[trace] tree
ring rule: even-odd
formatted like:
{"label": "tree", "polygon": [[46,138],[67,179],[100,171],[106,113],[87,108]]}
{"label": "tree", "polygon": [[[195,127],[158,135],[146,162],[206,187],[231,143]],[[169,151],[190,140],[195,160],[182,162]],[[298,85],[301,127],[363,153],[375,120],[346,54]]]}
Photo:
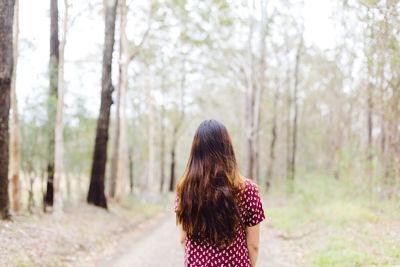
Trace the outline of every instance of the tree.
{"label": "tree", "polygon": [[301,35],[299,44],[297,50],[295,67],[294,78],[294,91],[293,100],[294,110],[293,125],[292,148],[291,153],[292,151],[290,162],[290,168],[289,177],[292,181],[295,177],[296,157],[297,142],[298,112],[298,99],[297,101],[298,95],[299,74],[300,56],[302,51],[303,41],[303,30],[301,30]]}
{"label": "tree", "polygon": [[7,219],[10,217],[9,210],[8,179],[9,155],[9,124],[10,95],[13,67],[13,20],[15,1],[13,0],[5,0],[0,2],[0,219]]}
{"label": "tree", "polygon": [[278,104],[280,96],[280,91],[278,86],[276,86],[275,91],[273,106],[272,116],[273,116],[272,120],[271,133],[271,138],[269,156],[269,160],[267,165],[266,178],[266,185],[268,189],[270,186],[270,182],[272,178],[273,174],[273,170],[275,162],[275,152],[278,135],[277,132],[278,123],[277,119],[278,115]]}
{"label": "tree", "polygon": [[55,137],[55,162],[53,186],[54,198],[54,214],[59,215],[62,211],[62,195],[60,189],[60,182],[63,171],[64,151],[64,139],[63,135],[64,129],[63,121],[64,99],[64,53],[67,40],[68,14],[69,5],[68,4],[68,0],[64,0],[63,33],[62,39],[59,46],[59,54],[58,77],[58,93],[57,112],[56,116]]}
{"label": "tree", "polygon": [[[111,163],[110,171],[109,188],[109,197],[111,198],[115,198],[116,194],[117,180],[117,175],[119,156],[120,123],[120,103],[121,99],[120,94],[121,88],[119,85],[117,89],[116,100],[115,121],[113,141],[113,147]],[[121,61],[121,56],[122,54],[120,52],[120,59]],[[121,74],[119,78],[121,79]]]}
{"label": "tree", "polygon": [[116,11],[118,3],[118,0],[108,0],[106,3],[105,28],[105,32],[103,53],[102,74],[102,86],[100,112],[97,124],[95,146],[94,150],[90,184],[87,199],[88,203],[105,208],[107,208],[107,201],[104,193],[105,171],[107,156],[107,147],[110,110],[112,103],[112,96],[113,88],[111,76],[112,68],[112,56],[115,38],[115,33]]}
{"label": "tree", "polygon": [[165,94],[164,81],[164,77],[161,77],[162,81],[161,82],[161,89],[162,99],[160,117],[160,191],[162,194],[165,181],[165,120]]}
{"label": "tree", "polygon": [[178,138],[178,133],[184,120],[185,116],[185,105],[184,98],[185,100],[186,82],[186,54],[183,54],[182,65],[182,71],[180,83],[180,87],[181,91],[180,98],[181,98],[180,105],[178,110],[179,114],[178,120],[173,124],[172,141],[170,153],[171,162],[170,163],[170,179],[169,190],[170,192],[174,191],[175,187],[176,173],[175,175],[176,161],[176,149]]}
{"label": "tree", "polygon": [[[126,0],[121,0],[120,41],[119,72],[119,84],[117,94],[117,101],[115,127],[115,131],[113,144],[114,146],[113,150],[110,180],[110,197],[115,198],[118,202],[121,197],[123,189],[123,184],[125,177],[128,153],[127,144],[126,102],[127,96],[127,91],[129,86],[128,79],[128,68],[133,59],[135,58],[148,37],[150,30],[151,24],[143,34],[142,39],[135,49],[131,49],[130,43],[126,33],[128,21],[128,13],[129,9]],[[150,19],[152,13],[150,11]]]}
{"label": "tree", "polygon": [[11,207],[14,212],[17,213],[20,211],[20,197],[21,193],[19,175],[19,134],[20,136],[19,127],[19,123],[18,108],[16,92],[16,73],[18,56],[19,38],[19,0],[15,0],[14,16],[13,29],[14,33],[13,38],[13,63],[14,63],[12,79],[11,84],[11,106],[12,114],[11,119],[10,144],[10,164],[9,168],[10,174],[9,174],[11,182],[12,189],[11,194]]}
{"label": "tree", "polygon": [[260,42],[259,46],[260,52],[258,60],[255,59],[254,52],[253,41],[255,30],[255,0],[249,2],[249,14],[248,21],[249,25],[248,44],[248,65],[246,69],[246,113],[245,111],[246,119],[246,176],[259,182],[259,139],[260,125],[261,103],[262,94],[265,90],[264,74],[266,67],[265,56],[266,58],[266,42],[268,22],[267,17],[267,8],[265,0],[260,0],[261,10],[260,34],[259,38]]}
{"label": "tree", "polygon": [[46,195],[44,201],[44,207],[46,210],[46,205],[51,206],[53,205],[53,189],[54,167],[55,134],[54,129],[55,129],[57,97],[58,89],[58,73],[59,51],[58,24],[58,0],[51,0],[50,15],[51,24],[50,25],[50,51],[49,74],[49,84],[48,115],[48,121],[47,130],[49,131],[48,136],[48,154],[47,177],[47,186]]}

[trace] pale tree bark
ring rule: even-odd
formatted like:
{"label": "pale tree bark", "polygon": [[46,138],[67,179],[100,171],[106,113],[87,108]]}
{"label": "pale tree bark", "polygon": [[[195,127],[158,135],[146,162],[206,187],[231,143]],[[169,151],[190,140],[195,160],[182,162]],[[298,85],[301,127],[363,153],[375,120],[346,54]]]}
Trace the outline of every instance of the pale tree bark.
{"label": "pale tree bark", "polygon": [[16,75],[18,55],[19,39],[19,0],[15,0],[14,16],[13,29],[14,33],[13,38],[13,63],[14,61],[13,73],[11,83],[11,107],[12,113],[11,120],[10,143],[10,153],[9,174],[11,182],[11,208],[15,213],[19,213],[21,204],[20,201],[21,199],[19,171],[19,123],[18,108],[16,92]]}
{"label": "pale tree bark", "polygon": [[298,99],[297,101],[298,95],[299,73],[300,58],[302,50],[303,44],[303,29],[301,32],[300,41],[297,50],[295,67],[294,78],[294,87],[293,102],[294,108],[293,127],[292,146],[290,164],[290,168],[289,177],[292,181],[293,180],[295,179],[296,171],[296,161],[297,143],[297,139],[298,117]]}
{"label": "pale tree bark", "polygon": [[107,156],[107,147],[110,110],[112,103],[112,93],[114,89],[112,83],[111,75],[112,71],[112,59],[115,37],[115,31],[116,11],[118,3],[118,0],[108,0],[106,4],[105,29],[102,70],[102,87],[100,112],[97,124],[95,146],[94,150],[90,184],[87,199],[87,203],[106,208],[107,208],[107,203],[104,191],[105,171]]}
{"label": "pale tree bark", "polygon": [[277,140],[278,134],[277,136],[278,118],[278,104],[280,96],[280,92],[279,88],[278,83],[276,83],[275,94],[274,96],[272,116],[271,136],[269,159],[267,166],[266,177],[266,184],[267,190],[270,186],[270,183],[274,173],[275,156],[275,152]]}
{"label": "pale tree bark", "polygon": [[287,107],[286,128],[286,178],[289,178],[291,174],[290,175],[291,161],[291,137],[292,129],[291,125],[292,107],[292,100],[291,79],[290,74],[291,72],[289,54],[289,48],[288,39],[286,38],[287,47],[286,48],[287,64],[286,62],[287,67],[286,74],[286,103]]}
{"label": "pale tree bark", "polygon": [[[130,47],[130,43],[127,36],[126,29],[127,31],[128,14],[129,8],[126,0],[121,0],[120,41],[119,78],[119,87],[117,95],[116,125],[113,146],[114,144],[110,181],[110,197],[111,197],[118,201],[121,199],[123,192],[124,184],[126,176],[126,169],[128,153],[127,146],[128,148],[127,141],[126,104],[127,92],[129,86],[128,79],[128,70],[130,63],[136,56],[147,39],[151,27],[150,22],[148,28],[144,34],[141,41],[133,51]],[[150,19],[153,12],[150,12]]]}
{"label": "pale tree bark", "polygon": [[10,219],[9,206],[8,183],[9,151],[9,123],[10,95],[13,67],[13,20],[15,1],[13,0],[4,0],[0,2],[0,73],[0,219]]}
{"label": "pale tree bark", "polygon": [[110,172],[109,187],[109,197],[113,199],[115,198],[117,181],[118,160],[119,152],[120,122],[120,85],[117,90],[116,103],[115,118],[114,125],[115,123],[114,130],[113,143],[113,147]]}
{"label": "pale tree bark", "polygon": [[254,18],[255,0],[249,0],[248,3],[249,12],[248,19],[249,26],[248,45],[247,55],[248,65],[245,69],[247,86],[246,91],[246,110],[245,114],[246,128],[246,163],[245,168],[246,178],[253,179],[254,171],[254,128],[253,124],[254,100],[254,87],[255,87],[253,78],[254,74],[253,42],[254,28]]}
{"label": "pale tree bark", "polygon": [[260,0],[260,6],[261,4],[260,13],[261,20],[260,25],[260,41],[259,45],[260,53],[260,57],[257,63],[256,83],[254,104],[254,116],[253,120],[254,134],[254,149],[253,147],[254,155],[254,177],[258,184],[260,181],[260,168],[259,164],[260,150],[259,140],[260,132],[260,125],[261,103],[262,97],[265,90],[265,83],[264,78],[266,67],[266,41],[268,30],[267,4],[267,0]]}
{"label": "pale tree bark", "polygon": [[373,107],[372,92],[373,88],[373,84],[369,81],[371,78],[371,68],[370,63],[366,63],[368,64],[368,79],[367,77],[368,82],[366,90],[367,92],[367,110],[366,114],[367,120],[367,160],[370,161],[372,160],[372,135],[373,123],[372,119]]}
{"label": "pale tree bark", "polygon": [[64,0],[63,32],[62,39],[59,45],[59,53],[58,76],[58,91],[57,112],[56,116],[55,139],[55,150],[54,175],[53,184],[54,200],[53,211],[56,216],[59,216],[62,212],[62,195],[60,187],[60,183],[63,171],[64,149],[64,139],[63,135],[64,127],[63,123],[64,103],[65,84],[64,79],[64,53],[67,40],[68,20],[68,11],[69,7],[68,0]]}
{"label": "pale tree bark", "polygon": [[173,125],[172,140],[170,154],[171,161],[170,164],[170,178],[169,191],[172,192],[175,190],[176,176],[175,172],[176,166],[176,149],[178,136],[177,136],[185,117],[185,102],[184,104],[186,81],[186,54],[183,55],[182,66],[182,75],[180,83],[181,94],[180,95],[181,101],[180,99],[179,114],[178,119]]}
{"label": "pale tree bark", "polygon": [[160,125],[160,176],[160,191],[162,194],[165,181],[165,126],[164,122],[165,118],[165,104],[164,102],[165,98],[164,77],[162,77],[162,82],[161,87],[162,93],[162,97]]}
{"label": "pale tree bark", "polygon": [[44,200],[44,210],[46,210],[46,206],[53,206],[53,188],[54,168],[55,132],[54,132],[56,117],[56,107],[58,88],[57,90],[58,82],[58,72],[59,50],[58,25],[58,0],[51,0],[50,13],[50,51],[49,74],[49,96],[47,105],[48,121],[47,125],[49,133],[48,138],[48,153],[47,176],[47,183],[46,194]]}
{"label": "pale tree bark", "polygon": [[152,84],[151,84],[153,77],[152,73],[148,66],[147,66],[146,89],[146,97],[148,116],[148,154],[149,152],[148,161],[148,173],[147,186],[147,190],[154,193],[155,185],[154,177],[155,167],[155,157],[154,134],[154,117],[152,95]]}
{"label": "pale tree bark", "polygon": [[130,189],[130,193],[132,194],[134,190],[134,168],[133,153],[133,149],[134,148],[130,147],[128,152],[129,168],[129,173]]}
{"label": "pale tree bark", "polygon": [[260,52],[259,59],[256,61],[253,54],[254,19],[255,5],[255,1],[253,0],[249,2],[249,16],[248,20],[249,25],[248,48],[248,66],[246,72],[247,83],[246,102],[246,166],[246,176],[259,182],[260,181],[259,168],[259,141],[260,125],[261,103],[262,95],[265,90],[264,75],[266,67],[265,57],[266,55],[266,45],[267,29],[268,25],[267,20],[266,0],[260,0],[261,10],[261,18],[259,39],[260,41],[259,46]]}
{"label": "pale tree bark", "polygon": [[117,177],[115,193],[115,198],[118,202],[121,198],[126,169],[127,155],[126,116],[126,95],[128,88],[128,69],[129,63],[128,59],[129,47],[129,43],[126,32],[128,7],[125,0],[121,0],[121,4],[120,41],[120,57],[119,70],[120,78],[119,76],[120,109],[119,132],[120,136],[118,146],[118,154],[119,152],[118,160]]}

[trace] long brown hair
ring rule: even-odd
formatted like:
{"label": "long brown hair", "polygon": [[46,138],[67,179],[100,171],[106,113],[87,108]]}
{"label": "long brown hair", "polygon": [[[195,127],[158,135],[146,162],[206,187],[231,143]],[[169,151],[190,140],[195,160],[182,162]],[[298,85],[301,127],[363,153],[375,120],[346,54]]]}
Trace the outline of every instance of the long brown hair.
{"label": "long brown hair", "polygon": [[243,225],[238,210],[238,199],[242,181],[238,169],[231,139],[226,128],[221,122],[214,120],[207,120],[202,122],[195,133],[187,166],[182,178],[177,187],[178,204],[177,209],[177,224],[181,224],[183,229],[192,240],[199,241],[205,241],[218,247],[224,247],[229,245],[234,241],[238,227]]}

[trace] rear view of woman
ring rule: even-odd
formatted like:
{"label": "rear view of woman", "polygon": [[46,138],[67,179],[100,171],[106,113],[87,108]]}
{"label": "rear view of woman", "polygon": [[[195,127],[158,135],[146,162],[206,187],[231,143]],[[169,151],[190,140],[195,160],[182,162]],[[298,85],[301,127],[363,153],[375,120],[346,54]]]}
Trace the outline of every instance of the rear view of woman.
{"label": "rear view of woman", "polygon": [[260,224],[265,218],[257,186],[249,180],[240,176],[231,140],[227,130],[223,124],[215,120],[206,120],[200,124],[195,134],[189,159],[185,171],[177,188],[177,197],[175,205],[177,224],[181,233],[181,242],[185,252],[185,266],[237,266],[254,267],[257,261],[260,229]]}

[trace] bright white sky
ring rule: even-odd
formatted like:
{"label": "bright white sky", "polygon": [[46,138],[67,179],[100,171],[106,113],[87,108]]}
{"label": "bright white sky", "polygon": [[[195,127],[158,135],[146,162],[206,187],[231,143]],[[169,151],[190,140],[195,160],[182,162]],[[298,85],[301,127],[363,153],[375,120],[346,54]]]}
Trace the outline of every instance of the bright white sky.
{"label": "bright white sky", "polygon": [[[101,70],[101,48],[103,40],[103,22],[96,12],[84,10],[70,30],[66,50],[65,79],[67,83],[66,102],[67,107],[73,105],[76,98],[83,97],[91,114],[97,115],[99,105]],[[49,9],[49,1],[42,1],[20,0],[20,54],[17,72],[17,90],[20,112],[24,110],[26,103],[37,103],[39,99],[44,100],[46,90],[49,83],[47,74],[49,58],[49,32],[50,28]],[[333,48],[335,43],[334,24],[330,18],[332,9],[332,1],[326,0],[304,0],[305,38],[306,45],[314,44],[323,49]],[[86,1],[73,1],[75,10],[83,10],[79,6],[86,6]],[[87,62],[79,65],[80,60]],[[92,63],[87,63],[88,59]]]}

